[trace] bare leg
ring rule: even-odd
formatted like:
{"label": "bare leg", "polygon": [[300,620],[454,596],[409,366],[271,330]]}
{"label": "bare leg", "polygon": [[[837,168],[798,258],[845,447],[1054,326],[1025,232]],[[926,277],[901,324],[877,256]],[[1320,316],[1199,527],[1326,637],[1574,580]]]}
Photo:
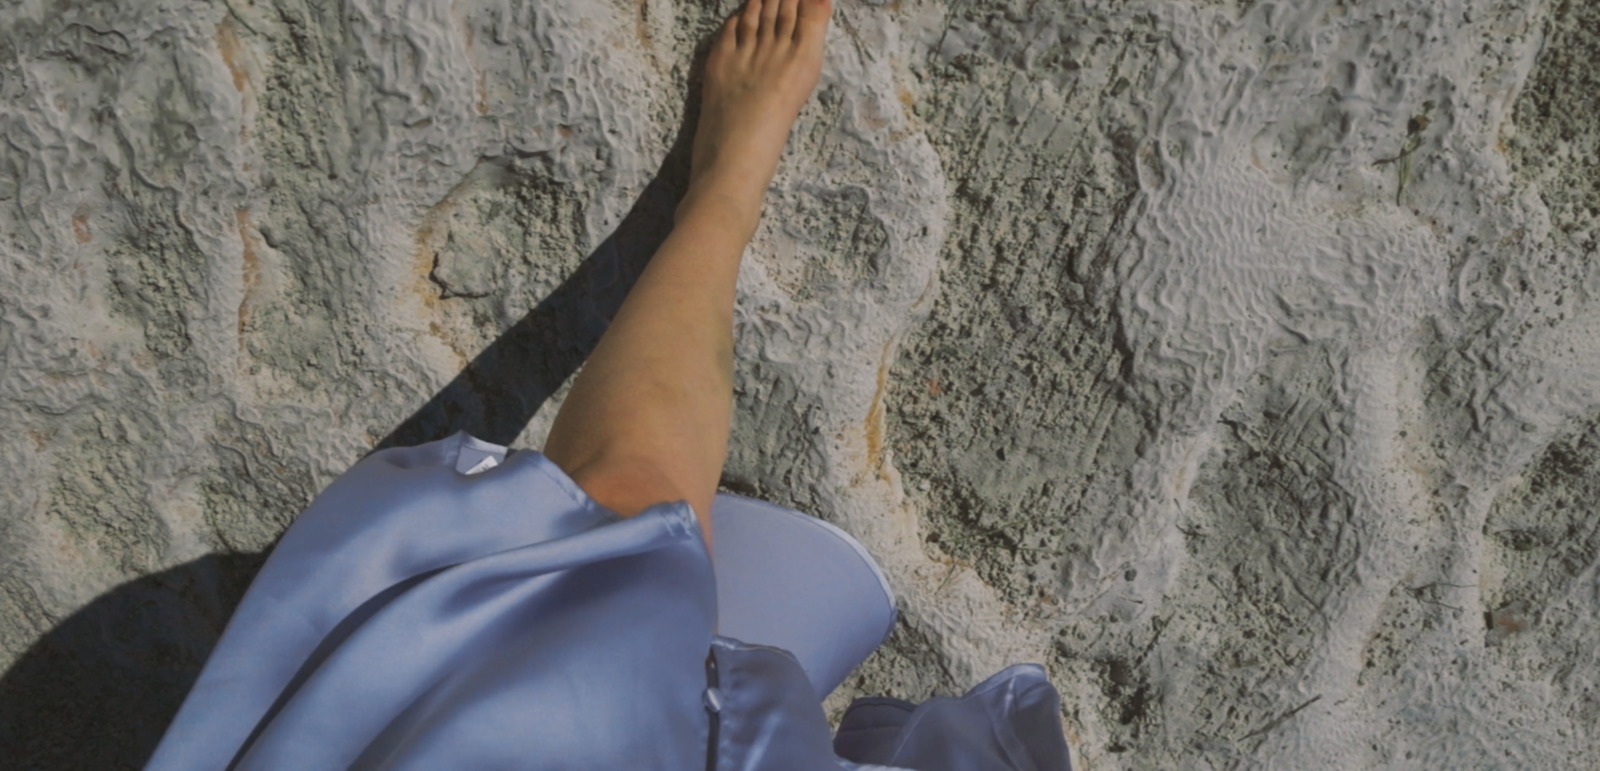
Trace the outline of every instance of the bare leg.
{"label": "bare leg", "polygon": [[711,548],[710,508],[726,456],[732,405],[732,317],[740,258],[757,224],[761,203],[794,120],[815,87],[819,74],[831,0],[751,0],[725,22],[709,53],[705,68],[702,110],[692,151],[690,185],[675,214],[675,228],[655,253],[581,371],[554,422],[543,452],[599,503],[627,517],[662,501],[686,500],[694,510]]}

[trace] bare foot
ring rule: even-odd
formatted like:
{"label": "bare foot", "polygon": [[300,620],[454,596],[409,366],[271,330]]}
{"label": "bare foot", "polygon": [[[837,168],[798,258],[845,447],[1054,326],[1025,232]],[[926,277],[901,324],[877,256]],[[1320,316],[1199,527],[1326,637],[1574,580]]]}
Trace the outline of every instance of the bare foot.
{"label": "bare foot", "polygon": [[752,234],[759,216],[761,199],[771,180],[794,120],[816,86],[820,73],[824,39],[831,10],[831,0],[746,0],[745,6],[726,20],[711,48],[705,66],[701,112],[693,144],[689,188],[677,211],[680,221],[686,212],[710,206],[721,210]]}

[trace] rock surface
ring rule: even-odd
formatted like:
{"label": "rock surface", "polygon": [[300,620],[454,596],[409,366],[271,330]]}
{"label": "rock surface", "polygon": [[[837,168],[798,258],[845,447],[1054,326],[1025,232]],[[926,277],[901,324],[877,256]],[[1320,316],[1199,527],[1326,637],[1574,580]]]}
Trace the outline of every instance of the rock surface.
{"label": "rock surface", "polygon": [[[1600,139],[1600,6],[1580,0],[838,1],[822,84],[796,126],[740,280],[737,413],[725,484],[839,523],[877,555],[902,598],[901,627],[826,706],[869,693],[916,699],[961,689],[1010,662],[1044,662],[1064,695],[1068,736],[1082,768],[1264,767],[1583,768],[1600,753]],[[148,755],[265,551],[318,491],[372,447],[432,439],[462,427],[492,441],[537,448],[577,366],[665,229],[685,175],[697,49],[731,3],[354,0],[13,2],[0,29],[0,483],[0,744],[20,767],[137,767]]]}

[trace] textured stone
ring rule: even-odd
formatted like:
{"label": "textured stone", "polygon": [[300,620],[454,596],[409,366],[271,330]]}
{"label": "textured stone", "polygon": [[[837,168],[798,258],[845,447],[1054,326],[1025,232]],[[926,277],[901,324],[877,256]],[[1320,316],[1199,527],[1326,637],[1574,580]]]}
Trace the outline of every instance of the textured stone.
{"label": "textured stone", "polygon": [[[1600,751],[1600,518],[1600,365],[1597,5],[1576,0],[837,2],[824,75],[792,135],[739,281],[735,423],[724,485],[816,514],[855,533],[884,566],[902,599],[901,628],[827,703],[833,715],[856,694],[920,698],[960,690],[1010,662],[1044,662],[1064,695],[1066,730],[1084,767],[1586,767]],[[147,757],[267,549],[320,489],[372,447],[423,441],[464,428],[493,441],[537,448],[573,374],[667,228],[686,174],[698,51],[730,3],[327,0],[14,3],[0,29],[0,478],[0,744],[17,767],[136,767]]]}

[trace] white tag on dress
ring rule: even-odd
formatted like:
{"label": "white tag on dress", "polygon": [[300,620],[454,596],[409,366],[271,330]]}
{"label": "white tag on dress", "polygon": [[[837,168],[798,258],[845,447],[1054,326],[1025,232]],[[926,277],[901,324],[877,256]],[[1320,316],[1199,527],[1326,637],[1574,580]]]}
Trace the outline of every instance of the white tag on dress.
{"label": "white tag on dress", "polygon": [[506,447],[479,439],[463,431],[458,433],[460,440],[458,453],[455,464],[456,471],[465,475],[474,475],[493,468],[500,465],[507,453]]}
{"label": "white tag on dress", "polygon": [[485,455],[474,465],[462,472],[467,475],[472,475],[496,467],[499,463],[498,459],[493,455]]}

